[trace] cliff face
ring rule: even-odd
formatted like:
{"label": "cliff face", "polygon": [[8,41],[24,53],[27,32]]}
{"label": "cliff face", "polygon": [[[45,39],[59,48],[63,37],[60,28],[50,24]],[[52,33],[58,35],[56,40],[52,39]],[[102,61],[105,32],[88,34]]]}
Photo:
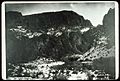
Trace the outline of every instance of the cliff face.
{"label": "cliff face", "polygon": [[[115,34],[114,28],[115,29],[114,23],[115,25],[114,18],[115,14],[114,9],[110,9],[103,19],[103,24],[96,27],[93,27],[90,21],[89,20],[85,20],[83,16],[81,16],[76,13],[72,11],[51,12],[39,14],[35,14],[26,16],[21,16],[23,15],[19,12],[6,12],[6,28],[7,34],[6,32],[7,40],[7,50],[6,48],[7,56],[7,65],[8,63],[7,69],[7,73],[13,76],[15,76],[11,73],[15,73],[19,75],[16,76],[22,76],[23,78],[23,75],[17,73],[20,70],[15,71],[11,71],[10,69],[12,64],[17,63],[17,68],[19,65],[19,63],[22,64],[29,61],[31,62],[25,64],[26,66],[30,65],[30,67],[27,68],[29,68],[33,65],[38,66],[37,69],[39,67],[38,64],[44,63],[48,63],[49,65],[49,59],[54,59],[55,63],[58,59],[60,61],[64,61],[65,63],[66,64],[61,67],[66,69],[68,69],[67,68],[72,70],[73,67],[76,71],[81,69],[82,68],[84,73],[84,69],[88,69],[88,73],[90,73],[89,70],[99,72],[95,70],[100,70],[100,75],[102,70],[105,73],[110,74],[111,79],[115,77],[115,44],[114,46],[115,38],[114,40]],[[88,31],[84,32],[82,31],[88,27]],[[46,68],[46,66],[43,68],[39,68],[38,71],[37,72],[42,69]],[[26,72],[22,74],[24,74],[28,76],[27,72]],[[43,57],[44,57],[43,60],[39,60]],[[19,66],[23,68],[25,66]],[[47,60],[44,58],[47,58],[48,56]],[[84,65],[81,64],[84,63]]]}
{"label": "cliff face", "polygon": [[36,14],[27,16],[24,16],[24,20],[23,20],[27,26],[28,27],[29,27],[36,30],[38,29],[42,29],[46,30],[46,28],[50,28],[52,27],[57,28],[62,27],[64,26],[68,28],[78,26],[92,26],[91,22],[88,21],[90,20],[86,20],[82,17],[84,16],[81,16],[76,13],[72,11],[61,11],[59,12],[49,12],[40,14]]}
{"label": "cliff face", "polygon": [[[93,46],[97,45],[97,43],[104,35],[107,39],[107,47],[110,48],[114,45],[115,40],[115,9],[110,9],[107,14],[106,13],[103,19],[103,25],[99,25],[96,27],[91,27],[92,25],[90,21],[89,20],[85,20],[83,16],[81,16],[76,13],[72,11],[49,12],[46,13],[36,14],[24,16],[19,12],[6,12],[6,16],[7,40],[7,58],[9,62],[13,62],[16,61],[21,62],[25,60],[26,61],[34,59],[38,56],[52,57],[53,58],[59,59],[65,56],[65,55],[78,54],[82,54],[84,53]],[[85,27],[89,27],[90,29],[82,34],[80,30],[83,28],[87,28]],[[15,59],[10,59],[13,58]],[[28,57],[29,55],[29,59]]]}
{"label": "cliff face", "polygon": [[18,25],[22,25],[23,19],[22,14],[20,12],[12,11],[8,11],[10,12],[6,12],[5,15],[6,28],[10,28],[8,29],[13,28],[14,28]]}
{"label": "cliff face", "polygon": [[[110,8],[107,14],[106,13],[103,19],[103,25],[106,29],[107,31],[108,29],[108,33],[111,33],[114,32],[115,28],[115,9],[112,9]],[[111,32],[111,31],[112,31],[113,32]]]}
{"label": "cliff face", "polygon": [[88,31],[83,34],[87,41],[91,43],[89,44],[93,44],[94,41],[98,41],[100,37],[101,38],[103,36],[105,36],[107,39],[107,44],[108,42],[107,47],[109,48],[113,46],[114,44],[115,46],[115,9],[111,9],[111,7],[106,15],[105,13],[105,16],[103,18],[103,24],[101,25],[96,26],[98,27],[92,28]]}
{"label": "cliff face", "polygon": [[86,56],[89,59],[95,59],[93,60],[93,64],[92,66],[96,69],[104,70],[106,73],[110,73],[112,76],[113,79],[115,75],[115,9],[109,9],[108,13],[104,15],[106,16],[103,17],[103,24],[101,25],[96,26],[98,27],[92,28],[83,34],[83,35],[86,39],[88,43],[89,42],[92,48],[90,48],[90,50],[85,53],[84,52],[84,56],[86,54],[85,58]]}
{"label": "cliff face", "polygon": [[105,29],[106,33],[106,37],[107,36],[109,40],[108,39],[109,45],[110,48],[112,45],[115,45],[115,9],[112,9],[110,8],[107,14],[104,16],[103,21],[103,25]]}
{"label": "cliff face", "polygon": [[26,16],[22,16],[22,14],[18,12],[7,12],[6,14],[7,40],[7,61],[10,62],[16,63],[20,62],[24,62],[35,59],[38,56],[42,56],[49,57],[57,59],[60,59],[66,55],[77,54],[82,54],[88,50],[90,48],[90,44],[87,42],[83,36],[80,31],[81,28],[93,26],[89,20],[85,20],[83,16],[81,16],[76,13],[72,11],[61,11],[59,12],[51,12],[39,14],[35,14]]}

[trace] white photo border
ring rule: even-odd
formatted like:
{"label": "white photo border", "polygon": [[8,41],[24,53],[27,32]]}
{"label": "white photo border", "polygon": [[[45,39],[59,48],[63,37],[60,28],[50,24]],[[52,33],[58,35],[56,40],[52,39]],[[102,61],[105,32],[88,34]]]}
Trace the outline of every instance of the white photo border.
{"label": "white photo border", "polygon": [[118,10],[119,6],[117,1],[3,1],[5,2],[2,2],[2,10],[1,8],[2,12],[1,10],[2,15],[1,13],[2,21],[2,28],[1,26],[2,32],[2,79],[5,80],[6,80],[6,41],[5,37],[6,39],[5,26],[5,4],[11,4],[16,3],[14,4],[25,3],[98,3],[102,2],[105,3],[112,2],[113,3],[114,2],[115,4],[115,72],[116,70],[115,75],[115,79],[118,79],[119,77],[119,14],[118,16],[119,12]]}

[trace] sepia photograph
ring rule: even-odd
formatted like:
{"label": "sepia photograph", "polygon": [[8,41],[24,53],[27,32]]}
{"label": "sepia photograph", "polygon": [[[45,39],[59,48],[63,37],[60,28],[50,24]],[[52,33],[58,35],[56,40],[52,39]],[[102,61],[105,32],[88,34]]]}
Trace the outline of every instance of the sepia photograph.
{"label": "sepia photograph", "polygon": [[118,2],[112,1],[6,1],[2,3],[2,28],[1,26],[2,32],[2,79],[7,80],[114,80],[118,79],[119,75],[119,26],[118,22],[119,20],[118,14],[119,16],[118,7]]}

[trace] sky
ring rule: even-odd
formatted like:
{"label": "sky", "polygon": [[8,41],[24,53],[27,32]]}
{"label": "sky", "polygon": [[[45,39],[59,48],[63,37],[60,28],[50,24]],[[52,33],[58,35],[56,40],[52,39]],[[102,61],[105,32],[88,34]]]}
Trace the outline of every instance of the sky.
{"label": "sky", "polygon": [[71,10],[79,14],[80,15],[81,15],[86,19],[90,20],[93,25],[93,26],[97,26],[98,24],[102,24],[102,21],[105,14],[107,14],[107,13],[110,8],[114,8],[115,4],[112,2],[106,2],[102,3],[104,2],[98,3],[93,2],[91,3],[79,3],[72,2],[68,3],[18,3],[6,4],[6,8],[5,6],[6,11],[18,11],[22,13],[22,15],[27,15],[40,13],[49,12],[53,12],[65,10]]}

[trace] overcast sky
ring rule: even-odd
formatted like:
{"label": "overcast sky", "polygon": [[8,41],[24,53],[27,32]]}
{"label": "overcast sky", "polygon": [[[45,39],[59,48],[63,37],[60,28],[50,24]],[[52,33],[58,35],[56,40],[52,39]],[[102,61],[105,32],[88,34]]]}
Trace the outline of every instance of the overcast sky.
{"label": "overcast sky", "polygon": [[97,26],[98,24],[102,24],[103,16],[107,13],[110,8],[114,8],[114,6],[115,6],[113,2],[111,3],[112,2],[108,2],[104,3],[26,3],[22,4],[24,3],[14,4],[16,3],[12,4],[6,4],[6,11],[18,11],[22,13],[22,15],[27,15],[39,13],[48,12],[58,11],[65,10],[72,10],[81,15],[86,19],[89,19],[94,26]]}

